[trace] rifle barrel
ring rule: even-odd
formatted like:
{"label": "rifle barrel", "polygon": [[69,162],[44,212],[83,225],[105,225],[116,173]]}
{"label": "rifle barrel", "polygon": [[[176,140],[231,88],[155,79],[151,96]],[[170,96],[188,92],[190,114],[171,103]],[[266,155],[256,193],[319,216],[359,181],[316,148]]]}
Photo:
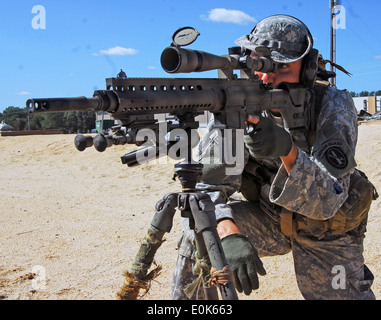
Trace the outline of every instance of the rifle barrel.
{"label": "rifle barrel", "polygon": [[26,104],[29,110],[35,112],[47,112],[70,111],[85,111],[89,109],[99,110],[100,103],[98,98],[89,98],[82,96],[81,97],[69,98],[36,98],[27,100]]}

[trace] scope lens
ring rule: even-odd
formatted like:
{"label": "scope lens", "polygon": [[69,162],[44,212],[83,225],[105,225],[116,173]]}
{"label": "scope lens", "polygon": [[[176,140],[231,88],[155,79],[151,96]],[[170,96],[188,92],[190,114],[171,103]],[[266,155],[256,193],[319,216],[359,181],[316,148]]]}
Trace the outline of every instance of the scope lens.
{"label": "scope lens", "polygon": [[162,67],[165,71],[169,73],[173,73],[177,71],[180,65],[181,57],[177,49],[175,48],[170,47],[163,50],[161,57],[161,63]]}

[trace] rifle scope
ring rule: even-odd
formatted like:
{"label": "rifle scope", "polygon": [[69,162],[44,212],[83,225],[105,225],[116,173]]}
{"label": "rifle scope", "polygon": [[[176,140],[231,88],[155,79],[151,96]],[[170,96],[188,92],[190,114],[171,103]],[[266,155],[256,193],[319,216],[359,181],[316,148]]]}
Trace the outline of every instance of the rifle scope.
{"label": "rifle scope", "polygon": [[263,57],[252,57],[249,55],[242,56],[237,54],[220,56],[202,51],[187,49],[171,46],[163,50],[161,57],[161,65],[164,70],[169,73],[186,73],[207,71],[219,69],[223,70],[226,69],[251,69],[254,71],[258,71],[266,73],[275,72],[276,68],[276,63],[271,58]]}
{"label": "rifle scope", "polygon": [[229,60],[227,57],[219,56],[212,54],[206,52],[188,49],[173,47],[168,47],[162,52],[161,59],[161,64],[164,70],[169,73],[182,73],[199,72],[212,70],[219,69],[226,69],[229,65]]}

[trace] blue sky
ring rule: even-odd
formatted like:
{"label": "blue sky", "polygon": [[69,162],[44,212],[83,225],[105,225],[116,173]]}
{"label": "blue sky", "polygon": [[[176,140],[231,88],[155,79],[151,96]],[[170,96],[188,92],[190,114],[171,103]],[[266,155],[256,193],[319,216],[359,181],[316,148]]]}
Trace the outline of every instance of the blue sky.
{"label": "blue sky", "polygon": [[[330,17],[329,0],[287,0],[257,1],[195,0],[191,1],[155,0],[136,1],[124,0],[65,0],[19,0],[15,1],[4,1],[1,6],[0,33],[0,88],[0,112],[9,106],[24,107],[27,98],[92,96],[94,90],[105,89],[105,78],[115,76],[122,69],[131,77],[171,77],[160,67],[160,55],[164,48],[171,44],[173,31],[185,26],[193,26],[202,34],[189,48],[206,51],[219,55],[227,54],[227,48],[235,45],[234,40],[250,32],[256,22],[270,15],[281,13],[292,15],[304,21],[309,27],[314,37],[315,46],[328,60],[330,53]],[[338,72],[337,87],[357,92],[381,90],[381,0],[341,0],[346,13],[337,32],[337,61],[354,75],[350,77]],[[42,11],[31,11],[38,4],[45,9],[45,29],[34,29],[38,26],[43,27]],[[217,72],[209,72],[202,76],[217,77]],[[190,75],[179,74],[175,77],[186,77]]]}

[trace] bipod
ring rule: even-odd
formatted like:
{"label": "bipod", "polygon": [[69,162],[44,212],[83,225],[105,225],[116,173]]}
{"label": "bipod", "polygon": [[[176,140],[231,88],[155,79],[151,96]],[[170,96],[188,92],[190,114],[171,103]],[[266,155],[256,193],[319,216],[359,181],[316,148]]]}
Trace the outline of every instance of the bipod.
{"label": "bipod", "polygon": [[[188,218],[190,227],[195,232],[196,256],[196,263],[199,276],[194,285],[196,290],[202,281],[206,300],[219,300],[218,294],[215,284],[219,287],[220,295],[223,300],[239,300],[233,282],[233,277],[229,271],[227,263],[216,228],[217,224],[214,209],[214,205],[208,194],[199,191],[195,189],[197,181],[202,172],[202,164],[196,163],[182,162],[175,165],[175,176],[179,178],[182,186],[182,192],[166,194],[156,205],[156,212],[146,235],[142,243],[129,272],[127,272],[122,289],[117,294],[118,299],[134,300],[138,298],[140,289],[149,290],[151,280],[159,274],[161,266],[148,273],[149,269],[153,263],[156,252],[162,243],[164,234],[171,231],[176,208],[180,210],[182,217]],[[211,270],[215,270],[220,276],[211,276]]]}

